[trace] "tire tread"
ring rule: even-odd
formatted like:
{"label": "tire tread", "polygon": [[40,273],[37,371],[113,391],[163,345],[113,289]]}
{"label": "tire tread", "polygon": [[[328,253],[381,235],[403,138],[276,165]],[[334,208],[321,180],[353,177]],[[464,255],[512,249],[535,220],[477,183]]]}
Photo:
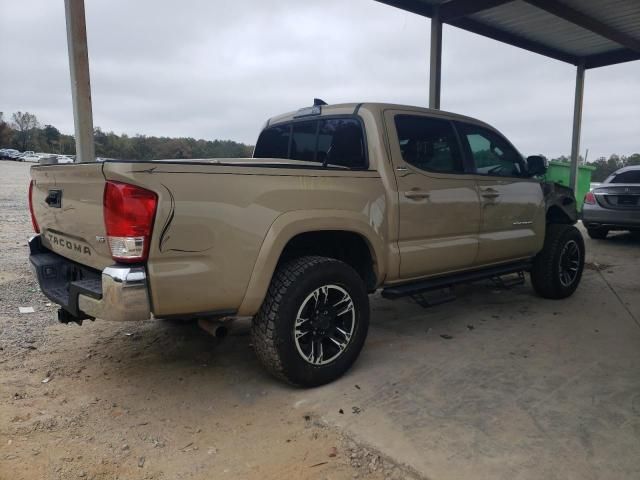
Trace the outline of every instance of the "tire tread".
{"label": "tire tread", "polygon": [[295,284],[296,280],[302,277],[308,269],[323,263],[339,262],[335,259],[319,256],[303,256],[285,262],[279,267],[274,275],[263,303],[260,310],[253,320],[252,325],[252,342],[257,356],[266,369],[274,376],[293,385],[298,385],[287,377],[281,357],[278,353],[277,346],[276,324],[281,304],[289,289]]}
{"label": "tire tread", "polygon": [[580,265],[580,269],[577,280],[572,287],[566,288],[559,284],[559,280],[554,274],[556,266],[556,257],[559,253],[562,244],[567,236],[577,234],[580,244],[582,255],[582,262],[584,262],[584,244],[581,233],[572,225],[564,224],[548,224],[547,227],[543,249],[535,258],[531,274],[532,285],[537,294],[545,298],[554,299],[561,299],[570,296],[575,290],[580,281],[583,265]]}

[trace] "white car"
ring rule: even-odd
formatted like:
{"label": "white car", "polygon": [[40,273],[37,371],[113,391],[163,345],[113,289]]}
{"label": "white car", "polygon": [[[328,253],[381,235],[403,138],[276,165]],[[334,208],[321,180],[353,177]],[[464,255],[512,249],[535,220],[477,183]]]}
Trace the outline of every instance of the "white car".
{"label": "white car", "polygon": [[56,156],[57,162],[58,164],[73,163],[74,163],[74,159],[71,157],[67,155],[58,155]]}
{"label": "white car", "polygon": [[26,153],[20,157],[20,160],[23,161],[28,162],[37,163],[39,162],[41,157],[40,156],[35,154],[36,153]]}

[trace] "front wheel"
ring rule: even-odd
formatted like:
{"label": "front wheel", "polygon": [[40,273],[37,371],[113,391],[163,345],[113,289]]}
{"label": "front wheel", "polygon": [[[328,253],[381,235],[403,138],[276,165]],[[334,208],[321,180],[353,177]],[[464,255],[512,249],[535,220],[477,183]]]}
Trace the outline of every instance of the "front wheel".
{"label": "front wheel", "polygon": [[566,298],[573,294],[580,282],[584,266],[585,256],[584,240],[579,230],[572,225],[560,224],[548,224],[542,251],[535,257],[531,274],[531,279],[534,290],[541,296],[545,298],[556,299]]}
{"label": "front wheel", "polygon": [[277,377],[297,386],[312,387],[331,382],[345,373],[356,360],[364,344],[368,330],[369,316],[369,304],[364,282],[355,270],[343,262],[330,258],[315,256],[306,256],[284,262],[276,271],[261,309],[253,320],[252,333],[253,345],[259,359],[270,372]]}

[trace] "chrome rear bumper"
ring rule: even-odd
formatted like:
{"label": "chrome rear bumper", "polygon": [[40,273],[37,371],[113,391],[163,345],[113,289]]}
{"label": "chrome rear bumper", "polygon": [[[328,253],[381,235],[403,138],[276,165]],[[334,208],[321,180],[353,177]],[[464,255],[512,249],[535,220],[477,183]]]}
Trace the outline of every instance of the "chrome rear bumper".
{"label": "chrome rear bumper", "polygon": [[35,272],[41,289],[48,298],[60,306],[72,317],[79,320],[87,318],[98,318],[117,321],[136,321],[150,319],[151,311],[146,272],[144,266],[134,266],[116,265],[105,268],[102,273],[71,261],[54,253],[42,246],[39,236],[35,236],[29,242],[31,252],[30,260]]}
{"label": "chrome rear bumper", "polygon": [[582,218],[583,224],[589,228],[604,227],[614,229],[618,228],[621,229],[636,229],[640,228],[640,210],[630,209],[622,209],[604,208],[597,204],[584,204],[582,212]]}

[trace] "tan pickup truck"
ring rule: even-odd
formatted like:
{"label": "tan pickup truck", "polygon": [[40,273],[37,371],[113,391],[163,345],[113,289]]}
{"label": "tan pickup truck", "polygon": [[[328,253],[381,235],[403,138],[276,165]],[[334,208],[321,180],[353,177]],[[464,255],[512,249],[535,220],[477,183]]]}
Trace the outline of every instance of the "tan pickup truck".
{"label": "tan pickup truck", "polygon": [[571,191],[535,179],[546,167],[539,156],[524,159],[508,140],[492,127],[473,118],[421,108],[375,103],[327,105],[317,100],[313,106],[270,119],[259,136],[253,158],[179,161],[119,161],[32,166],[29,194],[33,224],[37,234],[30,242],[32,264],[44,293],[61,307],[58,318],[64,322],[98,318],[123,321],[173,317],[190,318],[253,317],[253,344],[260,359],[274,375],[300,386],[320,385],[339,377],[353,364],[364,344],[369,322],[368,295],[380,289],[386,298],[410,296],[427,305],[426,293],[449,292],[455,284],[487,278],[521,278],[528,271],[535,291],[543,297],[559,299],[571,295],[579,284],[584,262],[584,242],[574,224],[577,216]]}

